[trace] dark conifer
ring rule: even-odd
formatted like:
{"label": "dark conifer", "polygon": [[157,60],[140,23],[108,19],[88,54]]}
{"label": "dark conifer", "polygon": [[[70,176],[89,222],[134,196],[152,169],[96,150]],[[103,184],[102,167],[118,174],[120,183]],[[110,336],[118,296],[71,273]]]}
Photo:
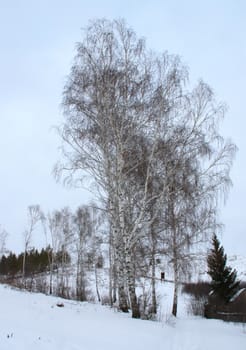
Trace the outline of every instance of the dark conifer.
{"label": "dark conifer", "polygon": [[214,293],[217,296],[224,302],[228,302],[234,294],[238,291],[240,282],[237,279],[237,273],[235,269],[233,271],[231,267],[225,265],[227,261],[227,256],[224,252],[223,246],[221,246],[219,241],[215,233],[212,240],[213,247],[210,252],[207,259],[208,269],[208,273],[212,279],[211,285]]}

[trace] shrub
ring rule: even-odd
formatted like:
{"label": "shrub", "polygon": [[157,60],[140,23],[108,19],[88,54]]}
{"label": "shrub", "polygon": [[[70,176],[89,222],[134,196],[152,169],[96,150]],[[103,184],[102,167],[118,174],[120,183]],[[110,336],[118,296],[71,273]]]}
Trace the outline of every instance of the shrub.
{"label": "shrub", "polygon": [[207,297],[210,291],[211,291],[211,287],[209,283],[208,282],[204,282],[200,281],[196,283],[187,283],[183,285],[182,289],[182,293],[190,294],[191,295],[197,299],[199,298],[206,297]]}
{"label": "shrub", "polygon": [[199,296],[201,297],[191,297],[191,298],[188,304],[187,310],[189,314],[197,316],[204,316],[204,308],[205,304],[207,301],[207,297],[203,296]]}

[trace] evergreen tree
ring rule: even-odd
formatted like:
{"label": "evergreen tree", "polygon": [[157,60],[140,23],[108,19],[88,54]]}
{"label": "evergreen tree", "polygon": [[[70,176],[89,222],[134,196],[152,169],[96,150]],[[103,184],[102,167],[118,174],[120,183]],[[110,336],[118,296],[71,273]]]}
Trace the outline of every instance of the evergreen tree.
{"label": "evergreen tree", "polygon": [[233,295],[238,291],[240,281],[237,280],[237,273],[235,269],[233,271],[231,267],[225,265],[227,261],[227,256],[224,252],[223,245],[222,247],[215,233],[212,240],[213,247],[210,252],[207,259],[208,269],[208,273],[212,279],[211,285],[212,289],[216,296],[220,297],[224,302],[228,302]]}

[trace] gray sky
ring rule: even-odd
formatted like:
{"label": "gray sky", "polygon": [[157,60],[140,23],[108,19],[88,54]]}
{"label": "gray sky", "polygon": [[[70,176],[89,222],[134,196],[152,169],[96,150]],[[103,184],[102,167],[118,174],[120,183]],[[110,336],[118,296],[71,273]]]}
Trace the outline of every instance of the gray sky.
{"label": "gray sky", "polygon": [[63,120],[60,105],[63,86],[75,53],[75,43],[81,39],[81,28],[86,26],[90,19],[105,17],[110,19],[123,17],[138,35],[146,37],[148,47],[160,52],[167,50],[171,53],[180,55],[189,68],[191,85],[202,77],[214,90],[218,100],[225,101],[229,107],[222,129],[222,134],[235,142],[239,149],[231,174],[234,185],[230,193],[226,206],[221,209],[221,219],[225,226],[222,241],[226,251],[231,254],[246,254],[246,225],[244,206],[246,196],[245,167],[246,152],[245,119],[246,41],[246,2],[242,0],[178,0],[105,0],[66,0],[7,0],[0,0],[0,160],[1,164],[0,181],[0,223],[10,234],[8,248],[21,250],[22,236],[26,223],[26,210],[28,205],[40,204],[44,211],[60,208],[68,204],[73,208],[88,201],[91,195],[83,190],[69,190],[56,183],[51,175],[52,167],[58,159],[59,140],[52,127]]}

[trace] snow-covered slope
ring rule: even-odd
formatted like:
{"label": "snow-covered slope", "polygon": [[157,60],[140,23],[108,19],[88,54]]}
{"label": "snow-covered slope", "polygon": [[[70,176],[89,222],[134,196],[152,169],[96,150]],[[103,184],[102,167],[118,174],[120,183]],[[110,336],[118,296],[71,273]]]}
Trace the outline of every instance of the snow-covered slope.
{"label": "snow-covered slope", "polygon": [[[194,260],[193,269],[190,274],[191,278],[190,279],[195,282],[199,280],[210,280],[210,279],[206,271],[207,271],[207,257],[205,254],[198,256]],[[236,269],[238,279],[242,281],[246,281],[246,256],[236,255],[230,255],[228,256],[227,257],[227,265],[231,267],[232,269]]]}
{"label": "snow-covered slope", "polygon": [[234,270],[234,267],[237,271],[237,275],[240,280],[245,281],[246,281],[246,256],[236,255],[231,255],[230,257],[229,255],[227,261],[229,266],[231,266]]}
{"label": "snow-covered slope", "polygon": [[[216,350],[220,348],[224,350],[231,350],[232,347],[238,350],[246,350],[246,330],[240,325],[229,324],[222,321],[183,316],[178,318],[175,322],[155,322],[130,319],[130,315],[117,312],[112,309],[96,304],[81,303],[63,300],[64,307],[58,307],[57,304],[60,299],[43,295],[17,291],[4,286],[0,284],[0,350],[34,350],[115,350],[148,350],[152,349],[159,350]],[[169,294],[170,289],[165,290],[163,283],[163,293]]]}

